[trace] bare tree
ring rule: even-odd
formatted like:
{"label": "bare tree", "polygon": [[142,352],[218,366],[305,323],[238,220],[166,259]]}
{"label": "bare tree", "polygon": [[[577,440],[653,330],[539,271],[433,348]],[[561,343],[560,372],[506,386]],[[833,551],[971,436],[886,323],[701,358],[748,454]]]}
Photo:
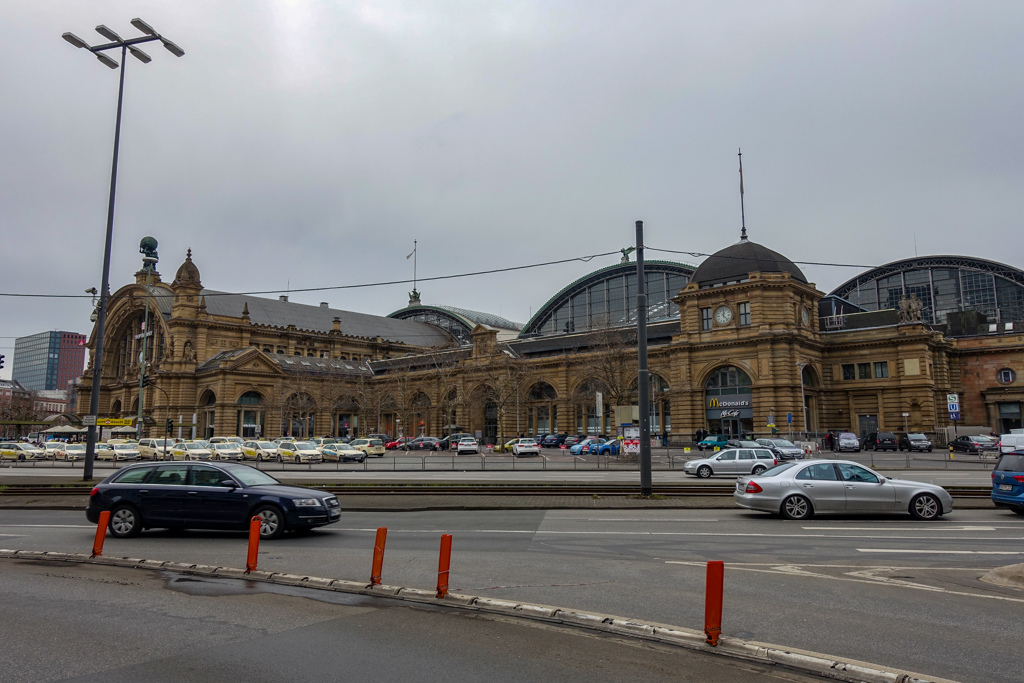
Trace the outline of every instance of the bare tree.
{"label": "bare tree", "polygon": [[524,393],[534,376],[528,364],[505,344],[498,343],[496,352],[478,366],[487,387],[486,399],[494,403],[497,411],[497,423],[498,441],[496,445],[500,448],[506,441],[506,417],[523,399]]}

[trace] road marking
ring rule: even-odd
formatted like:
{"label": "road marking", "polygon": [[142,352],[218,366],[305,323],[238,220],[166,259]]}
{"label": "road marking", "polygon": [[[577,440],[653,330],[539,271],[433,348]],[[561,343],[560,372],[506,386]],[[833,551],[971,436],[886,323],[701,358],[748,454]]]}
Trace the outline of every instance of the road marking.
{"label": "road marking", "polygon": [[1024,554],[1024,551],[985,551],[963,550],[940,550],[918,549],[887,549],[857,548],[856,551],[864,553],[895,553],[918,554],[946,554],[969,555],[1019,555]]}
{"label": "road marking", "polygon": [[[728,563],[729,567],[739,571],[745,571],[831,580],[845,582],[849,582],[943,593],[953,595],[1020,603],[1024,603],[1024,599],[1000,595],[951,590],[933,586],[886,577],[875,576],[868,568],[863,568],[859,571],[849,572],[842,576],[838,576],[808,571],[800,567],[844,567],[840,565],[787,565],[783,564],[761,565],[769,568],[759,568],[732,563]],[[665,563],[684,565],[702,569],[706,567],[706,562],[667,561]],[[930,569],[935,570],[940,568],[876,567],[874,571],[906,571],[910,569]],[[970,569],[953,568],[953,571],[970,571],[977,572],[978,568]]]}
{"label": "road marking", "polygon": [[721,520],[715,519],[676,518],[589,518],[577,519],[567,518],[567,521],[588,521],[611,522],[685,522],[689,523],[696,522],[718,522]]}
{"label": "road marking", "polygon": [[[783,534],[749,533],[697,532],[618,531],[582,531],[560,530],[508,530],[486,529],[459,529],[456,533],[477,534],[513,534],[603,536],[617,535],[632,536],[717,537],[796,538],[825,538],[835,540],[860,539],[883,540],[949,540],[948,537],[912,536],[881,536],[877,535],[863,536],[841,536],[822,534]],[[439,529],[399,529],[389,528],[389,533],[440,533]],[[376,532],[376,528],[348,528],[326,527],[327,531],[367,532]],[[997,537],[984,539],[986,541],[1024,541],[1024,537]]]}
{"label": "road marking", "polygon": [[[947,527],[932,526],[916,528],[912,527],[905,528],[895,527],[843,527],[809,526],[811,527],[800,527],[806,530],[815,530],[854,531],[995,531],[998,527],[984,526],[969,526]],[[1002,528],[1021,528],[1019,527],[999,527]]]}

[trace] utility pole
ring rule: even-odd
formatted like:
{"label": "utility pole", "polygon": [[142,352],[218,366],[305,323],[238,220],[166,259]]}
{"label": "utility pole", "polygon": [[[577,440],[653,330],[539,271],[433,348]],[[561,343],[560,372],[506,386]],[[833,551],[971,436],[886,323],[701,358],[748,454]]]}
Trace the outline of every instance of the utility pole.
{"label": "utility pole", "polygon": [[653,492],[651,464],[649,378],[648,366],[646,318],[647,314],[647,299],[644,266],[643,222],[638,220],[636,225],[637,289],[638,373],[638,391],[640,430],[639,458],[641,495],[650,496]]}

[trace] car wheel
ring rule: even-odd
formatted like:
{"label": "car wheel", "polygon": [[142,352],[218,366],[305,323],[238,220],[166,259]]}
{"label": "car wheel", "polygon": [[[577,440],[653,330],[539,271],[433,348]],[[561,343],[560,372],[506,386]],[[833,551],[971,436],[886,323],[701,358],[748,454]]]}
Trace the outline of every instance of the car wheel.
{"label": "car wheel", "polygon": [[296,455],[295,457],[294,455],[294,463],[296,464],[300,464],[301,462],[300,456]]}
{"label": "car wheel", "polygon": [[761,466],[756,466],[758,467],[754,467],[751,473],[753,476],[757,476],[763,473],[766,469],[765,467]]}
{"label": "car wheel", "polygon": [[913,499],[910,504],[910,513],[915,519],[922,520],[933,520],[938,518],[942,513],[941,503],[931,494],[920,494]]}
{"label": "car wheel", "polygon": [[141,518],[137,509],[130,505],[122,505],[116,507],[112,510],[108,526],[111,533],[114,537],[121,538],[125,538],[137,536],[141,532],[142,528]]}
{"label": "car wheel", "polygon": [[928,448],[927,451],[928,452],[932,452],[932,448]]}
{"label": "car wheel", "polygon": [[813,510],[810,501],[806,498],[800,495],[794,495],[783,501],[781,508],[781,514],[784,518],[792,520],[803,520],[808,518],[813,514]]}
{"label": "car wheel", "polygon": [[698,477],[703,478],[707,478],[711,477],[713,473],[711,467],[707,465],[702,465],[704,466],[699,467],[696,473]]}
{"label": "car wheel", "polygon": [[260,538],[263,540],[271,540],[279,538],[285,532],[285,524],[283,516],[279,508],[269,505],[265,505],[254,510],[253,516],[260,518]]}
{"label": "car wheel", "polygon": [[1024,516],[1024,508],[1019,508],[1015,507],[1010,509],[1016,514]]}

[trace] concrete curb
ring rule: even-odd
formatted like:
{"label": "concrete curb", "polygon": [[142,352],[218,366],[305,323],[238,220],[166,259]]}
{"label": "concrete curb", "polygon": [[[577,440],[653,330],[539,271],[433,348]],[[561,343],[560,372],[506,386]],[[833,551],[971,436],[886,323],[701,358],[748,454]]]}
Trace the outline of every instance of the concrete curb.
{"label": "concrete curb", "polygon": [[778,665],[832,679],[854,683],[957,683],[949,679],[938,678],[853,660],[833,658],[823,654],[723,636],[716,647],[707,646],[703,632],[675,626],[634,620],[612,615],[577,611],[553,606],[452,593],[439,600],[433,591],[386,585],[370,586],[361,582],[277,572],[256,571],[246,574],[244,569],[124,557],[91,557],[86,554],[0,549],[0,560],[14,560],[94,564],[136,569],[167,571],[211,578],[230,578],[393,599],[528,619],[649,641],[772,665]]}

